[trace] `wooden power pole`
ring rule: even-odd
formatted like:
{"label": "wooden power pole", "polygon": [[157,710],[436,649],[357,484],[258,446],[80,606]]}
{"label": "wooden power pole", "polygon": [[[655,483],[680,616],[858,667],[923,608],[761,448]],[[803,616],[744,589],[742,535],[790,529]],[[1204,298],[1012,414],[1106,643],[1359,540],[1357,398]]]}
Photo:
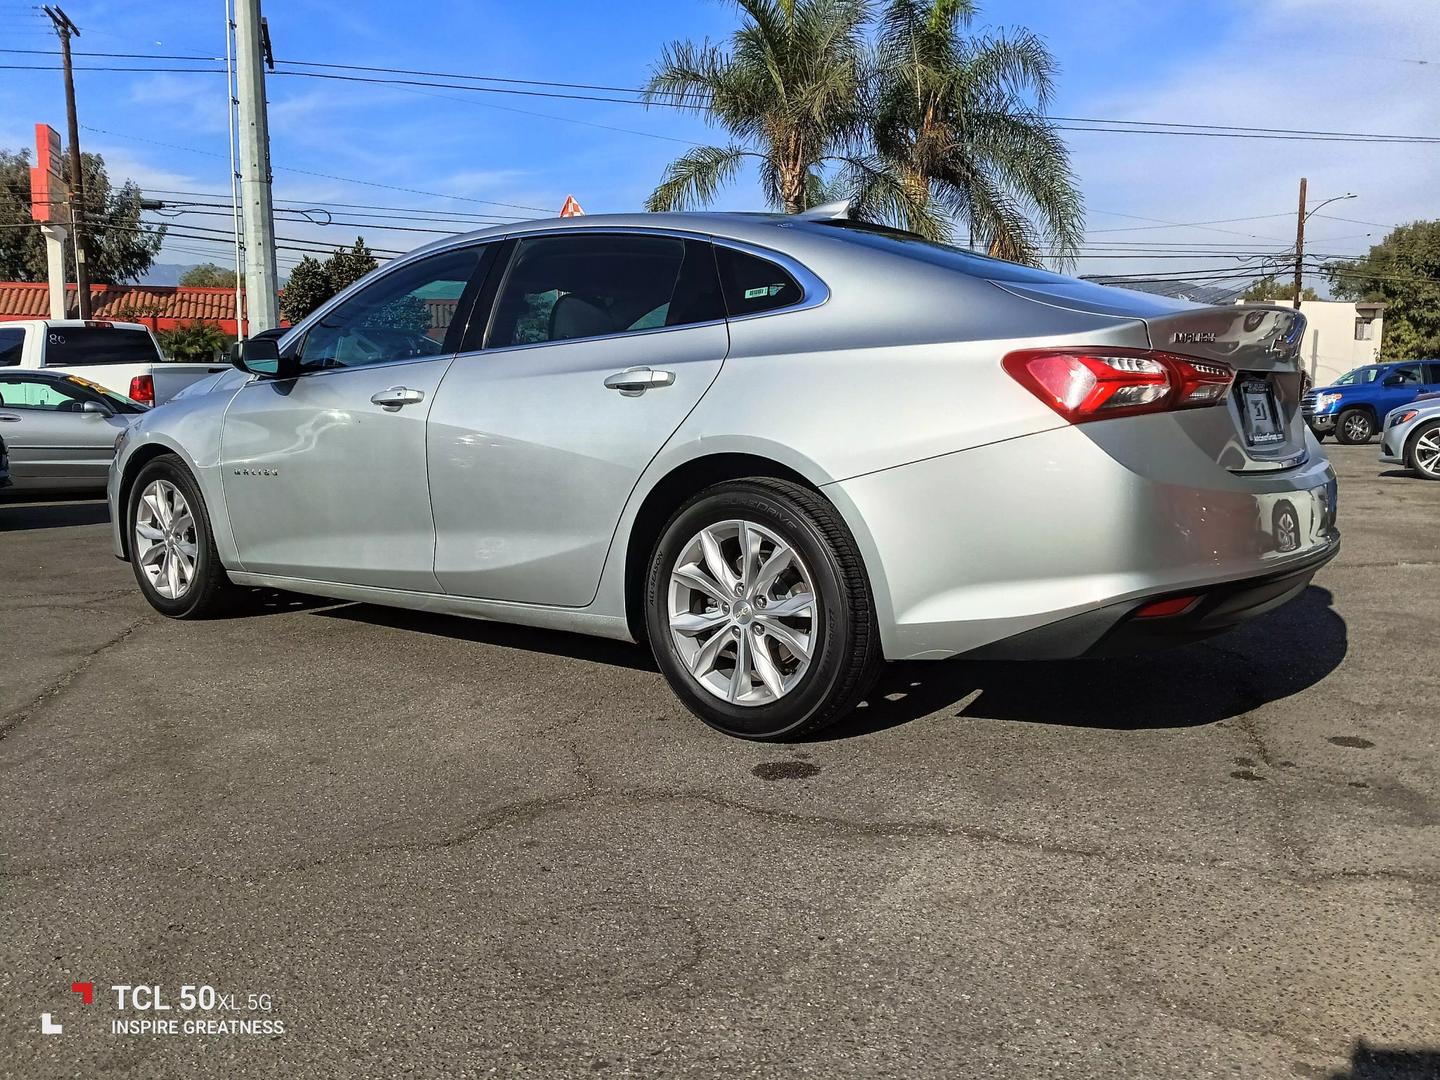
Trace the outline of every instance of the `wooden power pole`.
{"label": "wooden power pole", "polygon": [[67,111],[71,231],[75,255],[78,317],[88,319],[91,313],[89,276],[87,263],[84,224],[85,200],[82,158],[80,150],[70,42],[72,36],[79,37],[80,31],[59,6],[44,6],[43,10],[51,19],[61,43]]}
{"label": "wooden power pole", "polygon": [[1297,225],[1293,307],[1297,310],[1301,308],[1303,280],[1304,236],[1306,218],[1307,178],[1301,177],[1299,188],[1299,203]]}

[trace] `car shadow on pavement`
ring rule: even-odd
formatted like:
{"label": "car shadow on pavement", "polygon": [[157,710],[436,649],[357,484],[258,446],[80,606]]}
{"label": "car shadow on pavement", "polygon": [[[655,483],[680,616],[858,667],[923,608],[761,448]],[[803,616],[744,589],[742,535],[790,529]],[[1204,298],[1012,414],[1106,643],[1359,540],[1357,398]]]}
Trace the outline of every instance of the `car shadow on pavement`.
{"label": "car shadow on pavement", "polygon": [[1353,1047],[1350,1060],[1342,1071],[1327,1072],[1322,1069],[1313,1070],[1308,1074],[1328,1080],[1435,1080],[1440,1077],[1440,1050],[1429,1048],[1386,1048],[1369,1045],[1364,1039],[1358,1039]]}
{"label": "car shadow on pavement", "polygon": [[1312,585],[1296,600],[1269,615],[1208,641],[1131,657],[1059,661],[978,661],[908,662],[889,665],[869,698],[848,718],[814,736],[817,741],[831,741],[876,733],[924,717],[1002,720],[1120,730],[1193,727],[1239,715],[1312,686],[1337,667],[1348,651],[1346,623],[1332,608],[1330,592]]}
{"label": "car shadow on pavement", "polygon": [[25,531],[100,524],[109,521],[108,505],[104,500],[90,498],[56,502],[54,494],[30,497],[0,492],[0,532],[13,531]]}
{"label": "car shadow on pavement", "polygon": [[568,657],[635,670],[658,671],[646,647],[604,638],[440,614],[365,604],[344,604],[316,610],[314,614],[478,643]]}

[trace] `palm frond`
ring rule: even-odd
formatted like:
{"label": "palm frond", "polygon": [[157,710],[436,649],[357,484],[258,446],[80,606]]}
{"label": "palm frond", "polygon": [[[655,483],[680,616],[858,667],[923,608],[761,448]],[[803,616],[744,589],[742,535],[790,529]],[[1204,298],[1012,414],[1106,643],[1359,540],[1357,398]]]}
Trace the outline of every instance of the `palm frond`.
{"label": "palm frond", "polygon": [[734,179],[745,157],[755,156],[741,147],[732,145],[725,147],[703,146],[692,149],[670,164],[662,181],[648,199],[646,206],[649,212],[679,211],[708,205],[725,185]]}

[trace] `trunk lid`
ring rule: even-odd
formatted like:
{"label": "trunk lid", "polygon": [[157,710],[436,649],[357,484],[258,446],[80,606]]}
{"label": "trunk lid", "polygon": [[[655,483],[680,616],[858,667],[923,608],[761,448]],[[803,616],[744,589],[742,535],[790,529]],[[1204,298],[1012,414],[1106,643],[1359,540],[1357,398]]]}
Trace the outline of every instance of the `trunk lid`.
{"label": "trunk lid", "polygon": [[1080,281],[1040,285],[995,283],[1007,291],[1033,301],[1083,312],[1137,320],[1143,324],[1151,348],[1198,360],[1225,363],[1237,372],[1229,399],[1224,405],[1165,414],[1205,453],[1232,473],[1265,472],[1294,467],[1307,458],[1305,422],[1301,413],[1301,348],[1306,324],[1303,315],[1289,308],[1259,304],[1208,306]]}

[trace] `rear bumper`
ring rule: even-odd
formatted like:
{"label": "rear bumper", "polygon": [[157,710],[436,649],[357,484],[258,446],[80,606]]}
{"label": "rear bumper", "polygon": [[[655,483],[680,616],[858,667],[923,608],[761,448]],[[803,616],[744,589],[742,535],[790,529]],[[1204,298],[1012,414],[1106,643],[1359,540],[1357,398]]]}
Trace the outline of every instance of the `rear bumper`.
{"label": "rear bumper", "polygon": [[1295,569],[1216,585],[1197,591],[1198,598],[1183,614],[1154,618],[1139,617],[1136,613],[1150,603],[1171,598],[1175,593],[1161,594],[1107,605],[982,647],[964,655],[973,659],[1062,659],[1126,655],[1184,644],[1211,637],[1273,610],[1295,598],[1307,588],[1315,573],[1339,552],[1339,540]]}
{"label": "rear bumper", "polygon": [[1119,422],[1107,432],[1066,427],[846,480],[825,488],[852,526],[870,577],[885,655],[890,659],[934,659],[974,654],[1005,641],[1005,656],[1083,655],[1148,601],[1178,595],[1201,595],[1203,600],[1166,630],[1146,627],[1144,636],[1186,632],[1201,637],[1268,610],[1303,588],[1311,574],[1338,551],[1335,473],[1314,444],[1306,463],[1291,469],[1236,475],[1181,438],[1163,414]]}

